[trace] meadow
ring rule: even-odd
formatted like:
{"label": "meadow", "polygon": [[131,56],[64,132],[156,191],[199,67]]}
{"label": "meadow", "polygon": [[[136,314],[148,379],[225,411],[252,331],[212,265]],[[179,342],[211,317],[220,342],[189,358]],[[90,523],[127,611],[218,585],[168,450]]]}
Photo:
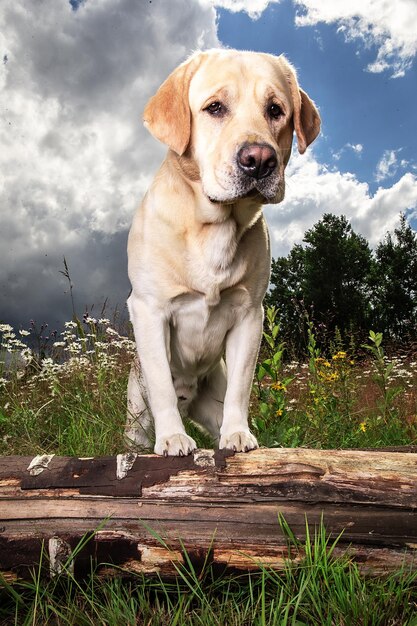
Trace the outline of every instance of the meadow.
{"label": "meadow", "polygon": [[[40,580],[38,571],[33,571],[33,580],[9,586],[5,581],[0,592],[0,624],[147,624],[216,624],[223,625],[280,624],[347,624],[357,625],[386,624],[417,625],[417,572],[404,570],[379,579],[362,576],[353,561],[332,557],[332,544],[323,527],[307,533],[304,562],[296,566],[290,564],[281,575],[263,567],[256,576],[214,578],[209,569],[199,576],[191,568],[179,569],[176,582],[141,579],[104,581],[93,575],[81,584],[68,574],[48,582]],[[275,308],[266,309],[265,333],[254,381],[250,412],[251,426],[261,446],[335,448],[382,447],[417,443],[417,352],[386,350],[382,333],[370,331],[367,341],[356,346],[352,339],[346,346],[337,333],[325,350],[318,345],[313,323],[306,321],[306,358],[301,362],[292,360],[289,347],[282,341]],[[115,454],[122,451],[127,379],[135,348],[132,339],[107,319],[87,316],[67,322],[61,335],[32,322],[27,330],[18,331],[6,324],[0,324],[0,455],[33,455],[43,453],[85,456]],[[186,426],[200,447],[211,447],[213,442],[190,422]],[[296,542],[287,528],[289,541]]]}

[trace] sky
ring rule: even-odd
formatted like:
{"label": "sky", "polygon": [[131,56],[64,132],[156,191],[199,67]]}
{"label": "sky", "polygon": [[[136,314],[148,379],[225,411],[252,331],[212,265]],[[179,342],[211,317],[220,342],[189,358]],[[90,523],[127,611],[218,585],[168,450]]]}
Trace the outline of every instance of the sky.
{"label": "sky", "polygon": [[265,206],[274,257],[285,255],[326,212],[346,215],[355,231],[365,236],[373,247],[397,226],[400,212],[405,212],[413,228],[417,228],[417,63],[417,0],[151,0],[16,0],[0,4],[0,322],[27,329],[31,319],[58,329],[72,314],[68,282],[62,274],[64,256],[69,267],[77,312],[100,316],[104,302],[108,318],[116,307],[123,312],[130,287],[127,276],[126,239],[132,216],[166,151],[142,126],[142,108],[168,74],[193,51],[217,46],[285,54],[297,69],[300,85],[318,105],[322,119],[322,134],[302,156],[295,149],[287,170],[287,196],[281,204]]}

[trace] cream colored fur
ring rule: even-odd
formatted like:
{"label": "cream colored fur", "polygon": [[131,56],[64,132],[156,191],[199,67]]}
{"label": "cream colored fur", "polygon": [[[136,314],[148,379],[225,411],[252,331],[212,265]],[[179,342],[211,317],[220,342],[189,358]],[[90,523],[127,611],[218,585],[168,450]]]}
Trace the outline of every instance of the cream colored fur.
{"label": "cream colored fur", "polygon": [[[270,254],[268,231],[262,213],[262,204],[280,202],[284,196],[284,170],[290,156],[293,132],[297,134],[298,148],[302,153],[319,133],[320,121],[315,105],[298,86],[294,70],[284,58],[265,54],[230,50],[212,50],[194,55],[172,73],[147,105],[144,116],[146,126],[153,135],[168,145],[168,153],[134,218],[128,241],[128,265],[132,291],[128,304],[138,350],[138,358],[131,371],[128,388],[128,414],[125,436],[131,445],[143,448],[150,446],[150,434],[154,429],[156,454],[186,455],[196,447],[195,441],[184,431],[182,416],[185,412],[210,433],[220,447],[244,451],[257,447],[257,442],[248,425],[248,406],[254,370],[262,332],[263,314],[262,301],[269,282]],[[278,155],[275,170],[260,180],[247,175],[237,164],[237,154],[242,145],[267,144]],[[277,120],[269,114],[271,104],[278,105],[282,113]],[[207,107],[221,103],[223,115],[210,112]]]}

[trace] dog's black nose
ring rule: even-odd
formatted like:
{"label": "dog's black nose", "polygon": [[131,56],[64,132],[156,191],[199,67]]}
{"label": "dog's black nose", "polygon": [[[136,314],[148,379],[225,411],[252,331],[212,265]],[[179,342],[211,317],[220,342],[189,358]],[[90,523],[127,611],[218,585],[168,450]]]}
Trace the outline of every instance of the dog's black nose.
{"label": "dog's black nose", "polygon": [[238,166],[244,173],[253,178],[260,179],[264,178],[270,175],[277,166],[277,156],[275,151],[270,145],[266,144],[251,143],[243,145],[238,152],[237,157],[237,162]]}

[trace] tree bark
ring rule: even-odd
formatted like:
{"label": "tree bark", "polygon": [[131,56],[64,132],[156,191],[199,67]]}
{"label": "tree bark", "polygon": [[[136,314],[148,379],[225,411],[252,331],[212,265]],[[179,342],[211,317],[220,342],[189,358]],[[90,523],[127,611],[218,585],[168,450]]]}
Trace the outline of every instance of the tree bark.
{"label": "tree bark", "polygon": [[188,562],[183,551],[197,570],[208,563],[221,570],[251,571],[263,564],[280,570],[291,560],[297,562],[304,558],[302,546],[290,545],[279,523],[279,513],[283,516],[297,538],[302,542],[306,535],[306,519],[312,536],[322,519],[328,534],[335,539],[342,532],[334,554],[346,554],[365,571],[379,574],[417,563],[417,455],[414,448],[402,452],[385,451],[286,449],[257,449],[246,454],[201,449],[186,457],[139,456],[129,453],[115,457],[81,458],[48,456],[38,457],[0,457],[0,572],[8,581],[27,576],[31,569],[41,566],[52,576],[66,567],[79,576],[91,571],[91,560],[101,574],[136,573],[175,575],[179,564]]}

